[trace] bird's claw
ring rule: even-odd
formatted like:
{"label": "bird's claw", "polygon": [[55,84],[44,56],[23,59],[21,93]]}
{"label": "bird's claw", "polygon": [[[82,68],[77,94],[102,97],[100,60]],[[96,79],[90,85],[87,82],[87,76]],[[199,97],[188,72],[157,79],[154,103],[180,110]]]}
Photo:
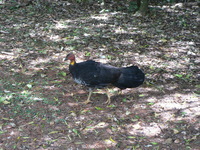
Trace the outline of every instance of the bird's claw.
{"label": "bird's claw", "polygon": [[109,99],[104,103],[106,104],[110,104],[111,102],[111,100]]}

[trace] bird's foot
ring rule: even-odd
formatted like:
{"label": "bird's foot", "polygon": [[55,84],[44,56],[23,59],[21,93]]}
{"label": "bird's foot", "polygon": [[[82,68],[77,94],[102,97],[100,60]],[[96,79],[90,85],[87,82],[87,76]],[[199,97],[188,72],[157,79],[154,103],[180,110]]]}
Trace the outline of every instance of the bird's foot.
{"label": "bird's foot", "polygon": [[87,104],[93,101],[87,100],[81,103],[86,104]]}
{"label": "bird's foot", "polygon": [[123,91],[122,90],[118,90],[118,95],[123,95]]}
{"label": "bird's foot", "polygon": [[108,98],[108,100],[104,103],[106,104],[110,104],[111,102],[110,98]]}
{"label": "bird's foot", "polygon": [[106,92],[108,98],[106,102],[104,103],[106,104],[110,104],[111,102],[111,98],[110,100],[111,95],[109,91],[109,89],[107,89]]}

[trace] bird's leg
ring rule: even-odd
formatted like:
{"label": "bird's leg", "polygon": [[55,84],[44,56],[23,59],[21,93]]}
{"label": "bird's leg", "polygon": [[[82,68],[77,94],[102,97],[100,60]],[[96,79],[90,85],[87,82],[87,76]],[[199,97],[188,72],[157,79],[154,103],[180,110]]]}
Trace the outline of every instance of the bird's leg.
{"label": "bird's leg", "polygon": [[90,99],[90,98],[92,94],[92,88],[89,88],[89,94],[87,100],[82,103],[87,104],[91,102]]}
{"label": "bird's leg", "polygon": [[120,89],[117,90],[117,95],[122,95],[122,90]]}
{"label": "bird's leg", "polygon": [[104,103],[109,104],[111,103],[111,101],[110,97],[112,96],[111,93],[110,93],[108,88],[107,87],[106,93],[108,98],[106,102]]}

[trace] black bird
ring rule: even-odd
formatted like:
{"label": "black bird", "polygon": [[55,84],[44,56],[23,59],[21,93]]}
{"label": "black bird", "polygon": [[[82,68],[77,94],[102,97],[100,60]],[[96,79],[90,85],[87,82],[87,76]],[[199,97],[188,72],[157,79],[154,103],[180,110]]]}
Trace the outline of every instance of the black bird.
{"label": "black bird", "polygon": [[128,88],[134,88],[140,86],[142,84],[143,84],[145,77],[144,73],[136,66],[131,66],[129,67],[125,67],[119,68],[119,69],[121,73],[118,79],[114,84],[113,82],[113,85],[121,89],[122,90]]}
{"label": "black bird", "polygon": [[[65,60],[70,60],[69,70],[72,75],[72,76],[76,83],[89,87],[89,93],[88,98],[84,103],[86,104],[90,102],[90,98],[92,93],[92,89],[95,88],[102,88],[111,85],[115,86],[121,89],[132,88],[137,87],[143,83],[144,81],[145,76],[143,72],[136,66],[126,67],[122,67],[120,68],[105,64],[91,60],[88,60],[84,62],[76,63],[75,59],[75,55],[73,53],[69,53],[66,57]],[[109,104],[111,102],[109,93],[107,91],[108,100],[105,102]]]}

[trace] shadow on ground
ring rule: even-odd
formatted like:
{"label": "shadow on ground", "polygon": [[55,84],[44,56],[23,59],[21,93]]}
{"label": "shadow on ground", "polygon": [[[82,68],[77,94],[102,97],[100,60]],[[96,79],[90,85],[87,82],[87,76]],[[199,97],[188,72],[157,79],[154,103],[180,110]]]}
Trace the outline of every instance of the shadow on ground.
{"label": "shadow on ground", "polygon": [[[0,145],[4,149],[101,149],[199,149],[199,116],[200,108],[198,88],[199,73],[198,68],[199,43],[198,16],[196,9],[185,8],[176,10],[169,7],[153,10],[149,17],[136,17],[132,14],[118,11],[103,12],[99,13],[101,7],[88,11],[77,7],[76,10],[63,7],[56,8],[57,11],[50,14],[41,14],[37,12],[32,12],[32,5],[14,10],[3,9],[0,31],[1,50],[0,55],[0,91],[1,96]],[[120,95],[115,94],[110,105],[103,104],[107,98],[104,93],[94,93],[92,97],[92,103],[87,105],[80,104],[87,98],[88,90],[74,83],[68,69],[68,63],[62,61],[66,54],[71,51],[77,54],[77,61],[92,59],[117,66],[126,66],[134,64],[143,69],[146,74],[146,81],[141,87],[134,89],[127,89]],[[65,9],[69,13],[62,13]]]}

